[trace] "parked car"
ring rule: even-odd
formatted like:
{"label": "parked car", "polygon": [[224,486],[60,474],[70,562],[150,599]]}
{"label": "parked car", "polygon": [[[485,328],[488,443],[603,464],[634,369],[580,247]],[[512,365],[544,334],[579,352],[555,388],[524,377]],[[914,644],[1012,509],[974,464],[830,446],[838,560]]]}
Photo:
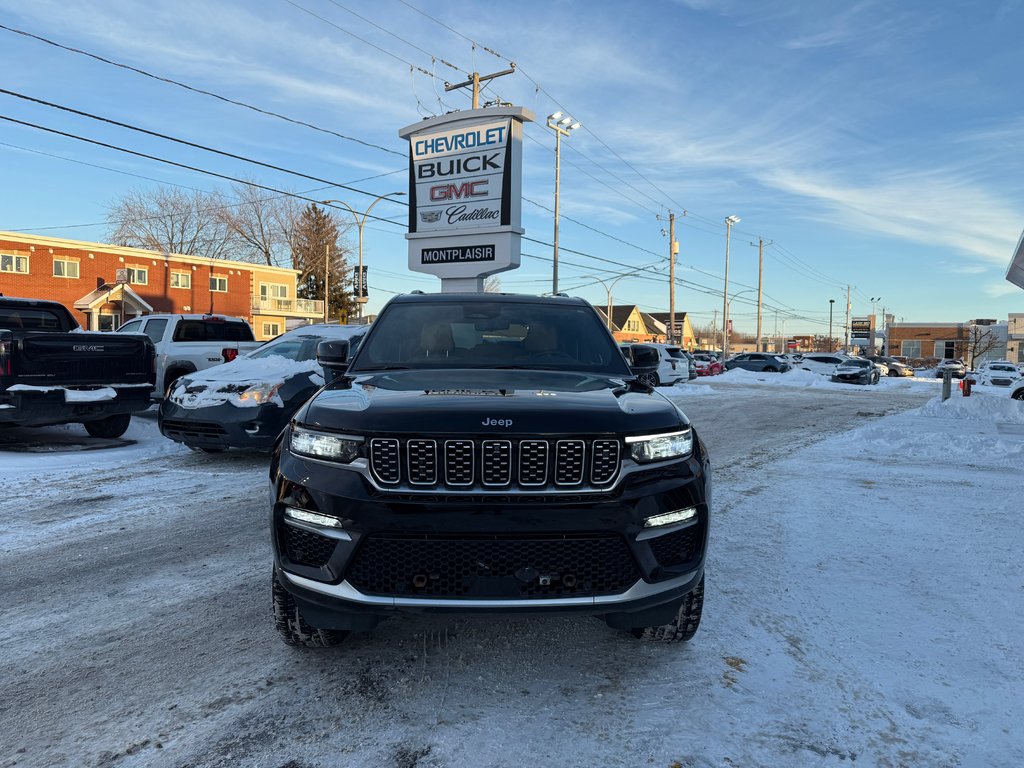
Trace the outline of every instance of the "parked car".
{"label": "parked car", "polygon": [[[322,341],[320,355],[325,367],[340,366],[344,376],[319,390],[286,427],[270,460],[270,527],[273,553],[273,623],[287,644],[306,647],[334,646],[353,630],[363,632],[395,613],[591,614],[643,641],[676,643],[693,637],[701,617],[710,510],[710,463],[700,438],[679,407],[658,391],[638,383],[597,312],[581,298],[444,293],[395,296],[381,311],[352,359],[345,341]],[[647,344],[630,347],[634,360],[657,370],[657,352]]]}
{"label": "parked car", "polygon": [[343,339],[355,345],[365,332],[366,326],[345,326],[320,324],[301,327],[286,333],[234,361],[182,376],[175,381],[160,406],[158,427],[164,436],[198,450],[212,452],[232,448],[270,449],[278,435],[300,406],[322,386],[327,378],[316,359],[318,345],[322,340]]}
{"label": "parked car", "polygon": [[715,356],[704,353],[699,353],[694,355],[695,362],[698,376],[704,376],[717,375],[723,373],[725,369],[723,365]]}
{"label": "parked car", "polygon": [[904,361],[890,356],[867,356],[866,359],[870,360],[877,365],[884,366],[885,370],[881,371],[882,374],[890,377],[914,377],[914,369]]}
{"label": "parked car", "polygon": [[790,364],[779,356],[769,353],[750,352],[738,354],[725,362],[725,369],[730,370],[736,368],[760,372],[786,372],[792,369]]}
{"label": "parked car", "polygon": [[656,387],[659,383],[659,376],[658,371],[661,364],[660,352],[653,343],[626,343],[619,345],[621,351],[628,364],[633,371],[639,381],[651,387]]}
{"label": "parked car", "polygon": [[679,346],[664,344],[651,344],[659,350],[660,364],[657,372],[658,380],[658,385],[668,385],[677,383],[681,381],[690,381],[690,361]]}
{"label": "parked car", "polygon": [[838,364],[831,376],[832,382],[872,385],[879,383],[881,376],[880,369],[871,361],[865,358],[852,357]]}
{"label": "parked car", "polygon": [[132,413],[145,410],[150,406],[149,393],[154,381],[154,351],[152,343],[146,337],[97,332],[83,332],[67,308],[58,302],[0,296],[0,426],[42,426],[80,422],[92,437],[117,438],[127,430]]}
{"label": "parked car", "polygon": [[260,346],[261,342],[255,341],[251,327],[245,319],[221,315],[152,314],[131,320],[120,327],[118,333],[143,333],[151,339],[156,349],[156,386],[151,394],[158,400],[163,397],[171,383],[181,376],[227,362]]}
{"label": "parked car", "polygon": [[946,370],[950,371],[953,377],[963,379],[966,374],[966,368],[963,361],[959,359],[947,359],[939,362],[936,368],[936,378],[942,378]]}
{"label": "parked car", "polygon": [[969,376],[975,383],[994,386],[1007,387],[1012,386],[1022,379],[1022,374],[1014,364],[1007,361],[990,361],[980,366],[977,372]]}
{"label": "parked car", "polygon": [[824,375],[831,376],[839,365],[852,357],[844,353],[808,353],[803,355],[799,365],[804,370],[806,370]]}

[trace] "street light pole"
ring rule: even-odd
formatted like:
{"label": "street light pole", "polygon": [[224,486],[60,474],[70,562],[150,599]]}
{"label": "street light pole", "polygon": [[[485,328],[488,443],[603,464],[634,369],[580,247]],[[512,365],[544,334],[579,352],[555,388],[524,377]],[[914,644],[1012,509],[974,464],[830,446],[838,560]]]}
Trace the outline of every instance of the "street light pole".
{"label": "street light pole", "polygon": [[723,361],[728,357],[728,287],[729,267],[730,243],[731,227],[740,221],[740,218],[734,215],[730,215],[725,218],[725,222],[727,227],[725,265],[723,296],[723,334],[722,357]]}
{"label": "street light pole", "polygon": [[581,124],[568,116],[564,116],[562,112],[555,112],[547,117],[547,126],[554,131],[556,136],[555,157],[555,184],[554,207],[553,256],[552,289],[552,295],[558,295],[558,266],[559,232],[560,180],[560,143],[562,136],[568,137],[572,131],[578,129]]}
{"label": "street light pole", "polygon": [[[353,216],[357,226],[358,236],[358,272],[360,287],[363,288],[363,227],[370,212],[375,205],[382,200],[394,196],[404,196],[406,192],[394,192],[376,197],[361,216],[352,206],[342,200],[326,200],[321,203],[325,205],[336,203],[345,206]],[[368,298],[361,295],[363,290],[360,290],[360,296],[355,297],[358,307],[358,317],[362,318],[362,305],[368,302]],[[325,263],[325,317],[327,313],[327,304],[329,296],[326,290],[327,282],[327,267]],[[330,244],[328,244],[328,254],[330,249]]]}

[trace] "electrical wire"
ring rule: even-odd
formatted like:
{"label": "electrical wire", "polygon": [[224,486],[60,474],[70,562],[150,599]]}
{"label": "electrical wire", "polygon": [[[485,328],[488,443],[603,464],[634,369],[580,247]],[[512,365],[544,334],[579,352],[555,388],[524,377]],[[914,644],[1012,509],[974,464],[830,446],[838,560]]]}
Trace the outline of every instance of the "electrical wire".
{"label": "electrical wire", "polygon": [[301,126],[351,142],[406,158],[406,153],[401,152],[304,121],[294,118],[232,98],[126,64],[80,49],[65,45],[44,37],[0,23],[0,29],[73,53],[171,85],[267,116]]}
{"label": "electrical wire", "polygon": [[[100,116],[5,89],[0,88],[0,94],[6,95],[87,118],[179,144],[262,167],[371,197],[378,197],[375,193],[370,192],[336,182],[257,160],[144,128],[113,119]],[[407,207],[408,203],[401,201],[395,201]]]}
{"label": "electrical wire", "polygon": [[[155,156],[93,139],[66,132],[3,115],[0,115],[0,119],[11,123],[33,128],[46,132],[142,158],[229,181],[304,200],[324,206],[343,211],[347,209],[302,195],[248,180],[243,179]],[[369,214],[370,219],[392,223],[389,219]],[[326,182],[329,186],[350,189],[345,185],[339,185],[332,182]]]}

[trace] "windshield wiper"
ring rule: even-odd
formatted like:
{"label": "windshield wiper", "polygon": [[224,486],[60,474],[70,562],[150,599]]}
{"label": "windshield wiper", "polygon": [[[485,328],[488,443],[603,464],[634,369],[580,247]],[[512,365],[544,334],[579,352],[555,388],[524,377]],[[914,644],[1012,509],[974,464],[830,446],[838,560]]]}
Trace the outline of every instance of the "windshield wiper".
{"label": "windshield wiper", "polygon": [[403,366],[384,364],[361,367],[358,369],[352,369],[348,372],[356,374],[365,372],[386,371],[411,370],[410,366]]}

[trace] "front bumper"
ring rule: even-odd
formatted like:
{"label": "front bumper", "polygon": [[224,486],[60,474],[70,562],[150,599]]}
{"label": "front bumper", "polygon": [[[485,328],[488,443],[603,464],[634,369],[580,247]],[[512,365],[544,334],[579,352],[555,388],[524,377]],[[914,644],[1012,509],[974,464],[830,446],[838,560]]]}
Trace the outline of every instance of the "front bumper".
{"label": "front bumper", "polygon": [[290,419],[291,411],[275,404],[268,404],[252,407],[238,407],[229,403],[224,403],[196,409],[185,408],[166,398],[161,402],[158,420],[160,431],[165,437],[191,447],[217,449],[236,448],[270,450],[278,436]]}
{"label": "front bumper", "polygon": [[[386,493],[373,488],[359,471],[282,452],[272,467],[272,531],[275,567],[282,585],[293,595],[307,619],[318,628],[366,629],[393,612],[493,612],[584,613],[620,617],[644,615],[635,625],[665,623],[673,617],[678,602],[702,578],[708,540],[710,501],[710,468],[702,445],[695,439],[695,453],[686,459],[661,463],[624,473],[612,490],[596,493]],[[300,508],[339,518],[342,528],[328,528],[285,517],[284,507]],[[693,521],[645,529],[645,517],[693,507],[697,511]]]}

